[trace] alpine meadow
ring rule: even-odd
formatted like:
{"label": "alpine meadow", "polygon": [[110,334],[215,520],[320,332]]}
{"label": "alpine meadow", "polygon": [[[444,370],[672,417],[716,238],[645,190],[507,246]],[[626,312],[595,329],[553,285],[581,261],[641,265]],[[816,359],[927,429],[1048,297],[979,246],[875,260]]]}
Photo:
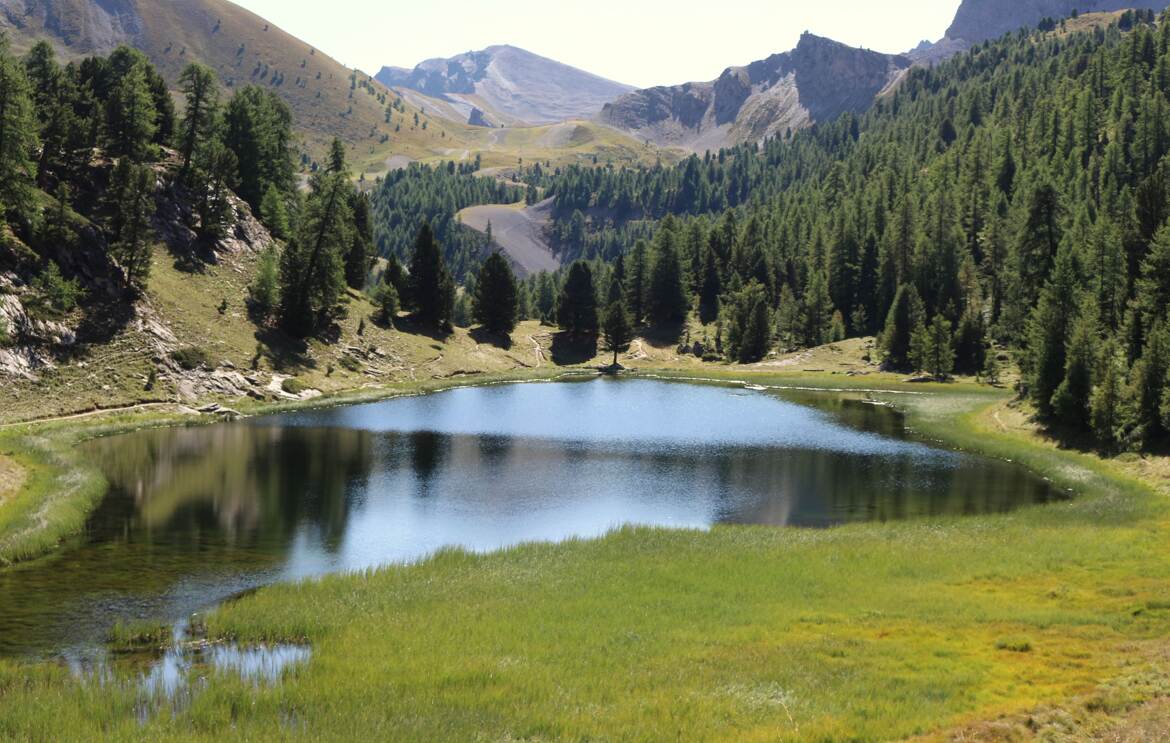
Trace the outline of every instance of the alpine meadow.
{"label": "alpine meadow", "polygon": [[[592,22],[520,7],[395,9],[360,0],[282,8],[258,0],[0,0],[0,740],[392,740],[1161,741],[1170,739],[1170,15],[1166,2],[947,0],[955,21],[943,30],[913,3],[891,3],[861,48],[798,27],[857,34],[848,0],[807,7],[730,2],[722,29],[689,29],[684,14],[610,58],[598,39],[598,68],[641,54],[647,70],[756,48],[749,21],[796,42],[711,79],[639,88],[520,48],[533,42],[579,59]],[[939,40],[876,52],[909,28]],[[388,64],[421,44],[436,54],[409,68]],[[622,10],[603,0],[591,13],[622,23]],[[335,56],[379,60],[369,74]],[[479,50],[437,57],[468,37]],[[277,25],[307,27],[319,38],[298,38]]]}

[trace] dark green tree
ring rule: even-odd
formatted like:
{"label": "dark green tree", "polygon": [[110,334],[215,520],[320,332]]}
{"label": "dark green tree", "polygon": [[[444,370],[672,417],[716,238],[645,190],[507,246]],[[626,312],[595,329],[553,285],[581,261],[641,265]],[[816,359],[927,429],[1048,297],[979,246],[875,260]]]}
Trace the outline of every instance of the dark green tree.
{"label": "dark green tree", "polygon": [[317,332],[335,317],[345,288],[344,271],[344,252],[349,246],[353,220],[349,204],[349,193],[353,189],[345,174],[326,174],[315,177],[296,236],[286,246],[281,257],[280,324],[287,332],[298,337],[306,337]]}
{"label": "dark green tree", "polygon": [[655,236],[654,247],[654,259],[650,273],[646,296],[646,312],[648,321],[655,325],[661,325],[681,322],[686,318],[688,306],[678,252],[676,231],[669,225],[664,225]]}
{"label": "dark green tree", "polygon": [[557,310],[558,325],[569,334],[579,336],[596,335],[599,329],[597,299],[591,271],[588,264],[582,261],[577,261],[571,265],[560,293]]}
{"label": "dark green tree", "polygon": [[771,322],[766,290],[759,282],[752,280],[740,290],[730,296],[725,308],[727,333],[727,347],[729,356],[740,363],[750,363],[761,360],[767,353],[771,343]]}
{"label": "dark green tree", "polygon": [[881,341],[885,366],[898,371],[909,371],[913,365],[911,357],[912,347],[912,335],[917,328],[925,323],[925,310],[916,290],[911,284],[903,284],[898,288],[887,318]]}
{"label": "dark green tree", "polygon": [[646,298],[649,282],[649,276],[647,252],[647,243],[643,240],[638,240],[630,253],[627,268],[626,293],[626,307],[632,323],[636,326],[642,324],[646,316]]}
{"label": "dark green tree", "polygon": [[506,336],[514,330],[518,320],[518,288],[514,274],[507,260],[500,253],[494,252],[486,259],[478,275],[473,300],[473,319],[490,332]]}
{"label": "dark green tree", "polygon": [[455,298],[455,285],[429,223],[424,223],[417,237],[410,266],[410,302],[418,318],[423,322],[441,330],[449,330],[452,322]]}
{"label": "dark green tree", "polygon": [[33,215],[33,176],[35,172],[32,157],[36,146],[37,128],[33,104],[24,68],[9,53],[7,40],[0,34],[0,208],[10,217],[15,216],[23,220],[30,220]]}
{"label": "dark green tree", "polygon": [[1065,377],[1067,350],[1073,318],[1079,305],[1079,281],[1071,248],[1063,247],[1058,253],[1054,270],[1043,290],[1029,323],[1029,339],[1025,361],[1025,369],[1031,394],[1042,416],[1049,417],[1053,415],[1052,397]]}
{"label": "dark green tree", "polygon": [[603,324],[603,349],[613,353],[613,366],[618,367],[618,355],[628,349],[633,339],[633,330],[623,302],[619,299],[615,299],[609,305],[604,313]]}
{"label": "dark green tree", "polygon": [[179,126],[179,150],[182,161],[182,172],[184,176],[189,173],[197,151],[206,145],[215,134],[218,106],[219,89],[215,71],[199,63],[192,63],[186,67],[180,77],[180,88],[185,100],[185,111]]}

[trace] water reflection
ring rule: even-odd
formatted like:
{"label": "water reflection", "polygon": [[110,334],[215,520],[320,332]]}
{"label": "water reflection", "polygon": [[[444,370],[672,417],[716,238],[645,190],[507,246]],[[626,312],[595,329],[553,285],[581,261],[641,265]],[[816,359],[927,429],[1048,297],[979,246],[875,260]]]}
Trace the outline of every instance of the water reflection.
{"label": "water reflection", "polygon": [[0,653],[49,652],[99,642],[115,620],[176,619],[247,589],[277,581],[417,559],[450,544],[483,551],[524,541],[596,535],[626,523],[702,528],[720,522],[824,527],[845,522],[1002,511],[1054,497],[1044,482],[1013,466],[936,450],[905,439],[896,412],[860,401],[820,398],[821,411],[762,393],[708,386],[599,380],[585,383],[521,385],[451,391],[444,394],[207,427],[147,431],[94,442],[89,451],[103,464],[112,488],[78,545],[45,561],[0,573]]}

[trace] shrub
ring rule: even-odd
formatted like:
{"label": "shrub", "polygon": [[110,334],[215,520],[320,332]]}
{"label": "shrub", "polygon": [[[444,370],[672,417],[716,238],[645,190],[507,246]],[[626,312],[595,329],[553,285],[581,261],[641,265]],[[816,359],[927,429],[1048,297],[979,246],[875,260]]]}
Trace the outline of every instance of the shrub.
{"label": "shrub", "polygon": [[299,378],[291,377],[286,379],[281,383],[281,387],[284,392],[291,395],[299,395],[306,391],[310,387]]}
{"label": "shrub", "polygon": [[1031,641],[1025,637],[1014,636],[998,639],[995,646],[998,650],[1017,653],[1027,653],[1032,651],[1033,647]]}
{"label": "shrub", "polygon": [[197,347],[188,347],[171,351],[170,357],[183,369],[189,371],[195,370],[205,365],[209,365],[209,357],[206,351]]}
{"label": "shrub", "polygon": [[45,269],[35,279],[34,286],[48,304],[56,311],[66,313],[74,309],[82,295],[82,290],[77,279],[66,280],[63,276],[58,265],[51,260]]}

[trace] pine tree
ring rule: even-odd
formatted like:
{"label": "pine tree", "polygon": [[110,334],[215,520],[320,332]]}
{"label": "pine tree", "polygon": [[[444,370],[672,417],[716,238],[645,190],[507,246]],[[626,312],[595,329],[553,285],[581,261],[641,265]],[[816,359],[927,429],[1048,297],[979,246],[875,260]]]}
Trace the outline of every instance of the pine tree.
{"label": "pine tree", "polygon": [[702,248],[702,265],[699,283],[699,320],[705,325],[715,321],[720,313],[720,298],[722,291],[721,281],[713,250],[705,244]]}
{"label": "pine tree", "polygon": [[598,331],[598,316],[596,295],[591,271],[587,263],[578,260],[570,266],[567,277],[560,294],[557,310],[558,325],[569,334],[579,336],[596,335]]}
{"label": "pine tree", "polygon": [[622,301],[618,299],[611,302],[604,313],[603,328],[603,349],[613,353],[613,366],[618,367],[618,354],[627,350],[633,339],[633,334],[629,318]]}
{"label": "pine tree", "polygon": [[1061,243],[1063,233],[1061,224],[1063,213],[1059,196],[1055,188],[1048,182],[1041,182],[1034,187],[1028,198],[1024,219],[1017,241],[1018,248],[1017,263],[1018,274],[1021,278],[1026,303],[1030,306],[1034,299],[1037,289],[1042,286],[1052,267]]}
{"label": "pine tree", "polygon": [[1086,431],[1091,428],[1091,402],[1093,386],[1093,370],[1097,366],[1096,351],[1099,340],[1097,317],[1093,303],[1087,301],[1072,326],[1071,335],[1067,344],[1064,379],[1053,395],[1052,409],[1057,421],[1071,430]]}
{"label": "pine tree", "polygon": [[334,317],[344,292],[344,251],[349,245],[353,219],[348,197],[352,187],[344,173],[315,176],[298,232],[284,249],[281,262],[280,322],[287,332],[298,337],[306,337],[316,332]]}
{"label": "pine tree", "polygon": [[619,254],[614,261],[610,279],[609,291],[607,297],[607,307],[611,305],[615,302],[622,302],[624,312],[625,282],[625,265],[624,256]]}
{"label": "pine tree", "polygon": [[379,311],[379,320],[388,327],[392,327],[400,307],[399,294],[394,284],[384,277],[377,290],[374,298]]}
{"label": "pine tree", "polygon": [[1097,441],[1105,447],[1112,448],[1118,443],[1124,416],[1123,406],[1124,396],[1123,382],[1125,373],[1123,359],[1115,343],[1110,342],[1102,349],[1099,379],[1092,392],[1090,404],[1090,418],[1092,430]]}
{"label": "pine tree", "polygon": [[955,371],[961,374],[972,375],[979,374],[985,367],[987,351],[986,346],[986,329],[983,317],[978,311],[970,310],[961,317],[956,333],[955,342]]}
{"label": "pine tree", "polygon": [[1143,322],[1143,327],[1150,328],[1162,318],[1167,317],[1167,312],[1170,307],[1170,225],[1166,225],[1158,232],[1141,267],[1141,277],[1137,283],[1137,296]]}
{"label": "pine tree", "polygon": [[944,379],[953,371],[955,354],[952,343],[952,325],[942,314],[936,314],[929,324],[920,325],[912,335],[911,342],[914,366],[938,380]]}
{"label": "pine tree", "polygon": [[262,253],[258,262],[255,278],[249,288],[249,302],[252,315],[261,323],[266,323],[279,304],[279,258],[276,248],[269,247]]}
{"label": "pine tree", "polygon": [[650,273],[646,296],[646,313],[650,324],[661,325],[682,322],[686,317],[688,307],[677,246],[677,237],[674,229],[668,224],[659,229],[655,237],[654,250],[654,260]]}
{"label": "pine tree", "polygon": [[647,256],[647,243],[643,240],[638,240],[631,251],[627,269],[626,295],[626,306],[632,323],[636,326],[641,325],[646,316],[646,298],[649,282]]}
{"label": "pine tree", "polygon": [[429,223],[424,223],[419,232],[415,244],[409,271],[411,305],[422,322],[441,330],[448,330],[452,324],[455,296],[455,285]]}
{"label": "pine tree", "polygon": [[823,271],[816,270],[811,273],[802,302],[803,316],[803,335],[802,340],[805,346],[810,347],[818,346],[827,342],[834,308],[829,293],[827,279]]}
{"label": "pine tree", "polygon": [[270,183],[260,205],[260,219],[268,228],[272,235],[280,239],[288,239],[292,233],[289,216],[284,194]]}
{"label": "pine tree", "polygon": [[181,172],[184,176],[189,173],[197,151],[213,137],[217,114],[219,92],[215,71],[199,63],[192,63],[185,68],[179,79],[180,87],[186,102],[184,115],[179,127],[179,149],[183,164]]}
{"label": "pine tree", "polygon": [[1161,410],[1167,386],[1167,376],[1170,371],[1170,331],[1164,320],[1151,329],[1141,358],[1135,366],[1133,373],[1134,381],[1134,415],[1138,438],[1148,444],[1165,434],[1167,430],[1163,425]]}
{"label": "pine tree", "polygon": [[473,298],[472,315],[475,320],[491,333],[507,336],[516,328],[518,312],[518,291],[515,277],[509,263],[499,252],[491,254],[485,261],[479,273]]}
{"label": "pine tree", "polygon": [[196,189],[193,198],[195,210],[199,218],[198,232],[204,239],[217,240],[226,236],[235,223],[236,213],[231,200],[232,190],[238,179],[238,164],[234,153],[216,139],[210,139],[201,143],[189,176],[190,181]]}
{"label": "pine tree", "polygon": [[291,153],[292,133],[292,115],[286,103],[273,92],[251,85],[240,89],[227,104],[223,114],[225,144],[237,155],[240,179],[239,194],[254,210],[259,208],[262,200],[270,186],[285,194],[294,192],[294,172]]}
{"label": "pine tree", "polygon": [[1047,418],[1053,414],[1052,398],[1065,376],[1067,350],[1075,309],[1078,305],[1078,279],[1071,248],[1063,247],[1058,253],[1054,270],[1043,290],[1029,321],[1029,338],[1025,363],[1025,371],[1032,396],[1041,415]]}
{"label": "pine tree", "polygon": [[144,291],[151,267],[152,248],[150,240],[150,221],[155,211],[154,194],[156,183],[155,173],[149,166],[132,164],[124,157],[115,170],[114,179],[119,192],[116,240],[110,245],[110,252],[123,270],[128,288],[138,293]]}
{"label": "pine tree", "polygon": [[148,81],[144,62],[137,62],[116,80],[107,108],[107,130],[109,138],[109,149],[115,155],[128,157],[137,162],[145,161],[150,153],[150,147],[158,129],[157,122],[158,114]]}
{"label": "pine tree", "polygon": [[374,258],[373,220],[368,196],[356,189],[352,189],[349,197],[351,210],[354,216],[354,228],[351,234],[351,243],[345,257],[345,269],[346,281],[349,287],[357,290],[364,289]]}
{"label": "pine tree", "polygon": [[730,296],[726,307],[727,345],[729,356],[740,363],[750,363],[761,360],[768,351],[771,341],[771,325],[766,290],[761,284],[753,279],[744,287]]}
{"label": "pine tree", "polygon": [[9,217],[15,216],[24,220],[31,220],[34,209],[32,184],[34,171],[32,157],[36,143],[36,122],[25,69],[10,56],[6,39],[0,35],[0,217],[6,209]]}
{"label": "pine tree", "polygon": [[903,284],[898,289],[886,320],[881,343],[884,355],[884,362],[887,367],[900,371],[909,371],[913,365],[912,354],[912,337],[915,330],[925,322],[925,311],[915,288],[910,284]]}

